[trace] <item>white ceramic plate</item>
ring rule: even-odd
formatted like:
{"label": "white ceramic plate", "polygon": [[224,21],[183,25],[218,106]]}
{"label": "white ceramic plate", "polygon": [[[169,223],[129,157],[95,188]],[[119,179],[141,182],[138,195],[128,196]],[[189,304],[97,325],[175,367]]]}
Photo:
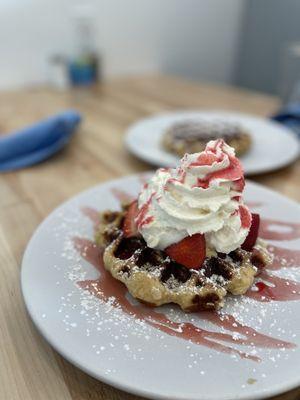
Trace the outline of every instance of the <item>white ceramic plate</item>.
{"label": "white ceramic plate", "polygon": [[[96,214],[86,207],[98,210],[116,209],[120,206],[116,196],[122,195],[122,190],[136,196],[146,175],[128,177],[100,185],[78,195],[56,209],[39,227],[33,236],[25,252],[22,265],[22,288],[27,309],[40,332],[57,351],[74,364],[91,375],[118,388],[154,399],[180,399],[184,400],[209,399],[260,399],[292,388],[300,384],[300,301],[300,286],[290,282],[300,280],[300,234],[300,206],[273,192],[251,182],[247,182],[246,199],[264,217],[262,236],[268,238],[283,260],[283,265],[276,264],[274,270],[267,270],[264,279],[273,282],[271,290],[275,296],[292,297],[289,301],[271,301],[267,292],[251,292],[250,296],[259,298],[241,297],[229,298],[223,312],[227,317],[210,322],[211,313],[185,314],[175,307],[167,306],[154,310],[140,305],[127,294],[125,288],[100,268],[100,272],[83,258],[74,248],[74,237],[86,238],[88,242],[76,238],[78,249],[84,242],[88,246],[84,251],[87,258],[91,256],[89,248],[93,239],[93,225],[89,217]],[[87,280],[97,280],[102,289],[98,291],[99,298],[78,286],[78,281],[86,281],[83,286],[96,289],[95,283]],[[190,335],[192,340],[186,340],[185,335]],[[122,309],[119,304],[123,302],[126,307]],[[136,313],[138,317],[132,316],[130,312]]]}
{"label": "white ceramic plate", "polygon": [[178,164],[179,158],[163,149],[161,145],[162,135],[167,127],[177,121],[190,119],[193,120],[201,118],[201,120],[223,119],[239,123],[247,129],[252,138],[252,146],[248,153],[240,158],[244,166],[245,174],[250,175],[264,173],[284,167],[294,161],[299,155],[300,147],[298,139],[293,132],[282,125],[273,121],[239,113],[220,111],[190,111],[188,112],[179,112],[167,114],[160,114],[137,122],[128,129],[125,141],[127,147],[133,154],[147,162],[154,165],[164,167],[172,167]]}

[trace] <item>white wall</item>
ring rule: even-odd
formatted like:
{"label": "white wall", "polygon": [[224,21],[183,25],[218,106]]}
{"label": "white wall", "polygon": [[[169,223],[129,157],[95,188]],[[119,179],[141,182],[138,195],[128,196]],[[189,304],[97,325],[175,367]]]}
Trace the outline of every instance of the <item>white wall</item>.
{"label": "white wall", "polygon": [[[105,60],[104,71],[106,76],[139,73],[150,73],[159,71],[179,74],[188,77],[205,80],[213,80],[228,83],[232,82],[237,54],[244,0],[86,0],[81,2],[92,4],[95,18],[97,48],[102,51]],[[47,78],[47,59],[51,54],[59,52],[72,52],[74,48],[73,19],[75,0],[0,0],[0,88],[45,82]]]}

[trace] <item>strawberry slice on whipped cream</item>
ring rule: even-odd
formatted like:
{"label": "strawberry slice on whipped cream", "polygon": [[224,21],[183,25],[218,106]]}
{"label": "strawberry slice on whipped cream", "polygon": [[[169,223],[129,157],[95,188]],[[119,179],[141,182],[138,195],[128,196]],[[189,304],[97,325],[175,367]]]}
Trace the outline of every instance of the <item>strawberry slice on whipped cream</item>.
{"label": "strawberry slice on whipped cream", "polygon": [[137,228],[149,247],[162,250],[181,241],[185,238],[198,234],[204,235],[207,250],[228,253],[236,249],[242,245],[250,230],[252,218],[251,213],[243,201],[244,175],[241,163],[235,156],[234,149],[226,144],[223,139],[209,141],[204,152],[192,154],[185,154],[177,168],[169,169],[158,169],[154,175],[140,193],[138,199],[138,210],[136,220]]}

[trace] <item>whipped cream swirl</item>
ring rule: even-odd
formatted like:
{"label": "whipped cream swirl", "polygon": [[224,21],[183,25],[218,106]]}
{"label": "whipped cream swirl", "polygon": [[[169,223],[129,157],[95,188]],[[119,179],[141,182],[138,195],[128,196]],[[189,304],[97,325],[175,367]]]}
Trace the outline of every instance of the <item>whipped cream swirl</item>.
{"label": "whipped cream swirl", "polygon": [[205,234],[207,248],[218,252],[227,253],[236,249],[243,243],[249,231],[251,224],[251,214],[248,209],[243,203],[242,194],[244,187],[244,179],[242,167],[235,155],[234,149],[226,144],[223,139],[208,142],[205,151],[199,153],[187,154],[183,157],[178,168],[172,169],[158,169],[154,176],[144,187],[139,196],[138,201],[139,212],[136,220],[138,228],[149,247],[162,250],[188,236],[198,233]]}

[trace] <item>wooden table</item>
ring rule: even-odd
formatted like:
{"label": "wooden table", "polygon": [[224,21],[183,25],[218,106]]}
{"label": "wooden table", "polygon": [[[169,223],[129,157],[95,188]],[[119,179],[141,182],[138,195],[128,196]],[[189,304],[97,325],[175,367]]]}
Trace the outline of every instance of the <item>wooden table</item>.
{"label": "wooden table", "polygon": [[[273,113],[279,105],[277,98],[230,87],[193,83],[170,77],[157,76],[115,80],[90,90],[76,90],[61,92],[46,88],[0,93],[0,131],[5,133],[67,108],[77,108],[85,117],[78,133],[67,148],[49,160],[34,167],[0,175],[0,316],[0,400],[33,400],[127,399],[138,399],[133,396],[112,388],[90,377],[67,362],[52,349],[40,336],[27,316],[20,292],[19,275],[22,254],[31,235],[43,218],[58,204],[88,187],[113,178],[149,169],[149,166],[127,153],[122,142],[125,128],[137,119],[165,110],[188,108],[220,108],[252,113],[263,116]],[[255,177],[255,180],[299,201],[300,160],[291,166],[271,174]],[[295,390],[277,398],[288,400],[299,399],[300,391]]]}

